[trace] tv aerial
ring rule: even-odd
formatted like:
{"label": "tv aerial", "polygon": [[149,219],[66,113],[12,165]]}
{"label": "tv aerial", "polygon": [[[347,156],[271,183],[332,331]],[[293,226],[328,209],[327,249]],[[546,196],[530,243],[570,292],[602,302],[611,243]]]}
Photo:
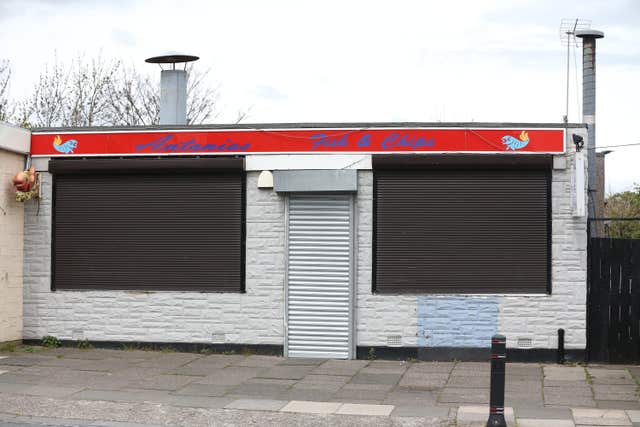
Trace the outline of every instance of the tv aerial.
{"label": "tv aerial", "polygon": [[[565,114],[563,118],[564,123],[568,123],[569,103],[569,96],[570,62],[570,51],[572,46],[576,48],[582,45],[582,39],[575,36],[578,31],[590,29],[591,24],[591,20],[588,20],[576,18],[571,19],[562,19],[559,30],[559,34],[562,45],[567,47],[567,59],[566,82],[566,103]],[[576,83],[577,81],[577,74],[576,76]],[[576,84],[576,91],[577,89],[577,82]]]}

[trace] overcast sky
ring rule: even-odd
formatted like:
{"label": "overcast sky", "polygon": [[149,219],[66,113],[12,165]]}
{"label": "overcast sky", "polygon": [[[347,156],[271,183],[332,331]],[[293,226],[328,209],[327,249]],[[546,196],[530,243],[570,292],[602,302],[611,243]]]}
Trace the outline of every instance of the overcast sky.
{"label": "overcast sky", "polygon": [[[143,63],[144,59],[173,49],[201,56],[196,67],[212,68],[212,83],[220,85],[220,115],[215,122],[232,122],[239,109],[252,108],[246,122],[411,121],[561,122],[565,109],[566,49],[558,39],[561,18],[592,19],[592,27],[606,32],[597,47],[597,146],[640,143],[637,127],[640,123],[640,0],[561,0],[375,1],[259,1],[43,0],[0,0],[0,58],[10,59],[13,73],[11,92],[16,97],[27,95],[45,64],[53,62],[55,52],[62,63],[82,54],[119,58],[150,73],[159,73],[158,66]],[[640,183],[640,146],[615,149],[607,158],[607,191],[630,189],[634,182]],[[571,53],[570,122],[581,122],[579,107],[581,49]]]}

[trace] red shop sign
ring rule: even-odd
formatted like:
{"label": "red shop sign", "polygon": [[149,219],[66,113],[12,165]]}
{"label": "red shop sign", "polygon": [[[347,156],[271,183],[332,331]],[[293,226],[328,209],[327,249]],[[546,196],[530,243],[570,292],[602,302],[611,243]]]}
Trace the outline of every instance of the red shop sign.
{"label": "red shop sign", "polygon": [[565,139],[563,129],[465,128],[316,128],[312,129],[255,129],[173,130],[108,131],[36,132],[31,135],[31,155],[36,156],[165,155],[213,154],[218,155],[258,154],[335,153],[447,153],[451,152],[472,153],[564,153]]}

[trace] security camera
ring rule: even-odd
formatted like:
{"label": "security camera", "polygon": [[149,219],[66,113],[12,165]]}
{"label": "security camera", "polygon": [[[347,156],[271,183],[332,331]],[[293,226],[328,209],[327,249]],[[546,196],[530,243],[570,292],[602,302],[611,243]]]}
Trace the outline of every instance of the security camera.
{"label": "security camera", "polygon": [[576,151],[581,151],[584,146],[584,138],[580,135],[576,134],[572,134],[572,138],[576,148]]}

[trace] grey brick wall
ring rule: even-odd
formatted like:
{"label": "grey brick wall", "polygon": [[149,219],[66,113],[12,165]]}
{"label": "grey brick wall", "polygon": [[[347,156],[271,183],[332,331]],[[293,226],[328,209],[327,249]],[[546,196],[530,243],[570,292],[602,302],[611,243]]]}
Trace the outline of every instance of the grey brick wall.
{"label": "grey brick wall", "polygon": [[270,190],[257,190],[257,173],[247,173],[247,201],[246,294],[193,293],[189,292],[50,291],[51,231],[51,175],[44,172],[43,193],[39,214],[35,203],[27,205],[25,223],[25,245],[24,338],[37,339],[48,334],[64,339],[182,342],[212,342],[212,334],[226,334],[226,342],[250,344],[283,344],[284,262],[284,199]]}

